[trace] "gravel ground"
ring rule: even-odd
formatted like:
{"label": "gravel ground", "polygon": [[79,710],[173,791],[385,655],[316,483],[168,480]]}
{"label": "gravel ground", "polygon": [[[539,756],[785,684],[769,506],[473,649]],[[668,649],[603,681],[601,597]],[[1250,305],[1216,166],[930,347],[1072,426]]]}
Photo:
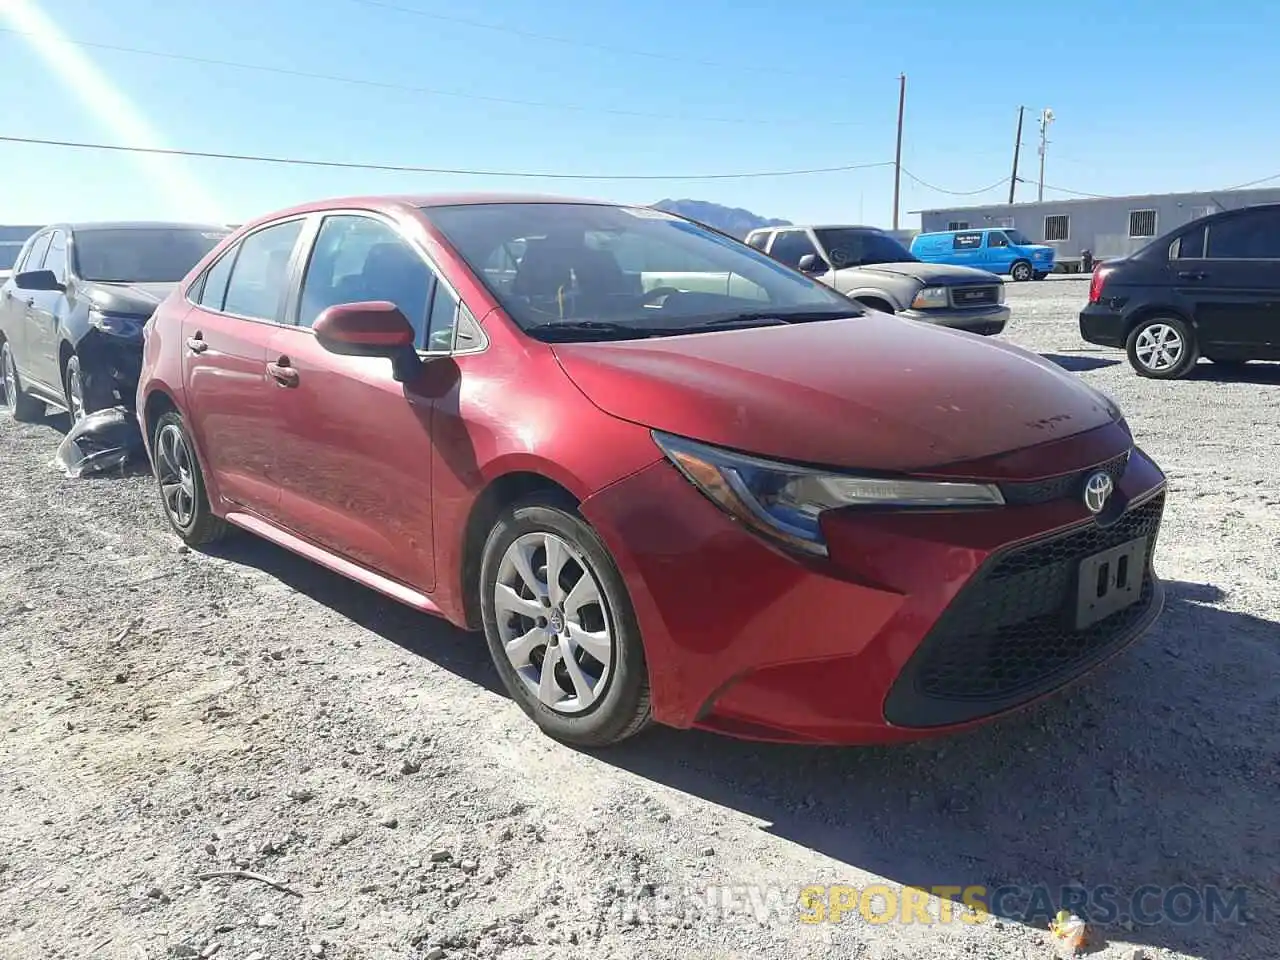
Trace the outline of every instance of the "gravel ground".
{"label": "gravel ground", "polygon": [[[1230,383],[1205,366],[1195,379],[1167,385],[1138,379],[1117,354],[1081,343],[1073,319],[1087,288],[1080,279],[1058,279],[1013,287],[1010,338],[1050,356],[1121,401],[1141,442],[1170,473],[1172,494],[1156,562],[1171,591],[1165,615],[1139,644],[1069,694],[969,735],[893,749],[769,748],[661,728],[607,755],[589,756],[547,741],[499,691],[482,641],[400,607],[246,535],[209,554],[183,551],[167,529],[148,476],[67,481],[50,467],[63,421],[0,429],[0,957],[450,958],[1052,957],[1044,919],[1019,922],[1016,898],[980,922],[870,923],[853,913],[838,923],[798,923],[794,892],[807,884],[1048,887],[1110,885],[1124,903],[1142,885],[1246,888],[1243,922],[1099,925],[1095,957],[1275,958],[1280,887],[1280,728],[1276,678],[1280,664],[1280,493],[1275,478],[1274,438],[1280,431],[1280,366],[1258,365]],[[238,868],[280,881],[292,894],[253,879],[198,876]]]}

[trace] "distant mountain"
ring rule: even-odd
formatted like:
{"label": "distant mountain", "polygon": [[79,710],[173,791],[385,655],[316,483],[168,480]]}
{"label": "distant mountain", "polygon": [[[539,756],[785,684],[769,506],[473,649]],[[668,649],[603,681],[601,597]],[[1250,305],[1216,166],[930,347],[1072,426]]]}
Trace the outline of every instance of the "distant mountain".
{"label": "distant mountain", "polygon": [[652,205],[658,209],[681,215],[705,224],[742,239],[752,230],[763,227],[792,225],[788,220],[763,218],[745,209],[728,207],[711,202],[688,199],[664,199]]}

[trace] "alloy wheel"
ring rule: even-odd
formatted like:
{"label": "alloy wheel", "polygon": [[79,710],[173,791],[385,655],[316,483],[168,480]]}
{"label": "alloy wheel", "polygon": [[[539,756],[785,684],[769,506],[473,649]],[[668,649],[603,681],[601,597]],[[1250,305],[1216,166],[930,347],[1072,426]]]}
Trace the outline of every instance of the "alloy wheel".
{"label": "alloy wheel", "polygon": [[614,648],[610,613],[598,579],[584,555],[563,538],[551,533],[527,533],[513,541],[503,555],[493,590],[502,647],[521,682],[544,706],[561,714],[579,714],[591,708],[603,695],[611,677]]}
{"label": "alloy wheel", "polygon": [[1140,363],[1149,370],[1156,372],[1163,372],[1176,366],[1182,359],[1186,349],[1186,345],[1181,335],[1172,326],[1162,323],[1156,323],[1147,327],[1138,335],[1134,349],[1136,355]]}
{"label": "alloy wheel", "polygon": [[157,435],[156,469],[165,508],[176,525],[181,528],[188,528],[193,521],[196,510],[196,487],[193,472],[193,459],[186,439],[180,428],[174,424],[166,424]]}
{"label": "alloy wheel", "polygon": [[73,426],[85,417],[85,407],[83,385],[81,376],[78,367],[73,367],[69,373],[67,380],[67,390],[71,419]]}
{"label": "alloy wheel", "polygon": [[6,342],[0,350],[0,386],[3,390],[3,400],[5,408],[11,413],[16,409],[17,399],[17,376],[11,349]]}

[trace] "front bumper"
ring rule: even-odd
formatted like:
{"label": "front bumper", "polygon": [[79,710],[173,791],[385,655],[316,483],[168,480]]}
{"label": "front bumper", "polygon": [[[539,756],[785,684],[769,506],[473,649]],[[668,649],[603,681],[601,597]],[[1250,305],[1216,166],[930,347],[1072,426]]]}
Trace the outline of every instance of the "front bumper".
{"label": "front bumper", "polygon": [[1119,348],[1124,348],[1126,336],[1124,315],[1104,303],[1090,303],[1079,313],[1079,328],[1082,339],[1089,343],[1104,346]]}
{"label": "front bumper", "polygon": [[[646,648],[655,720],[679,728],[697,727],[751,739],[809,743],[873,743],[909,739],[962,729],[1026,705],[1070,683],[1131,643],[1157,617],[1164,594],[1148,558],[1141,600],[1080,634],[1062,627],[1067,598],[1074,599],[1076,560],[1106,548],[1115,536],[1148,536],[1150,559],[1163,508],[1164,477],[1137,449],[1117,471],[1116,514],[1107,528],[1096,523],[1070,486],[1028,476],[1022,502],[993,511],[913,513],[830,513],[823,521],[831,559],[799,559],[767,545],[727,517],[664,460],[585,500],[581,510],[605,540],[628,585]],[[1108,428],[1043,447],[1046,454],[1073,452],[1082,470],[1114,455],[1117,432]]]}
{"label": "front bumper", "polygon": [[978,309],[903,310],[899,315],[905,318],[984,335],[994,335],[1003,332],[1010,317],[1010,309],[1006,304]]}

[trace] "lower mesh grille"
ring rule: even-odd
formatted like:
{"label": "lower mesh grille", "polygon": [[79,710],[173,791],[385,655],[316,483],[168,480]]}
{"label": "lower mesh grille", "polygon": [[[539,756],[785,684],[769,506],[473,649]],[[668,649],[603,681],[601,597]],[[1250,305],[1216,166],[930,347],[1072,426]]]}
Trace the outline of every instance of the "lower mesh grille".
{"label": "lower mesh grille", "polygon": [[[997,554],[955,598],[900,674],[884,706],[887,721],[904,726],[933,726],[964,722],[1016,705],[1062,684],[1127,641],[1150,618],[1160,587],[1149,564],[1164,508],[1163,492],[1130,510],[1107,528],[1093,525]],[[1083,630],[1074,629],[1078,563],[1094,554],[1139,538],[1147,539],[1147,564],[1139,597],[1136,602]]]}

